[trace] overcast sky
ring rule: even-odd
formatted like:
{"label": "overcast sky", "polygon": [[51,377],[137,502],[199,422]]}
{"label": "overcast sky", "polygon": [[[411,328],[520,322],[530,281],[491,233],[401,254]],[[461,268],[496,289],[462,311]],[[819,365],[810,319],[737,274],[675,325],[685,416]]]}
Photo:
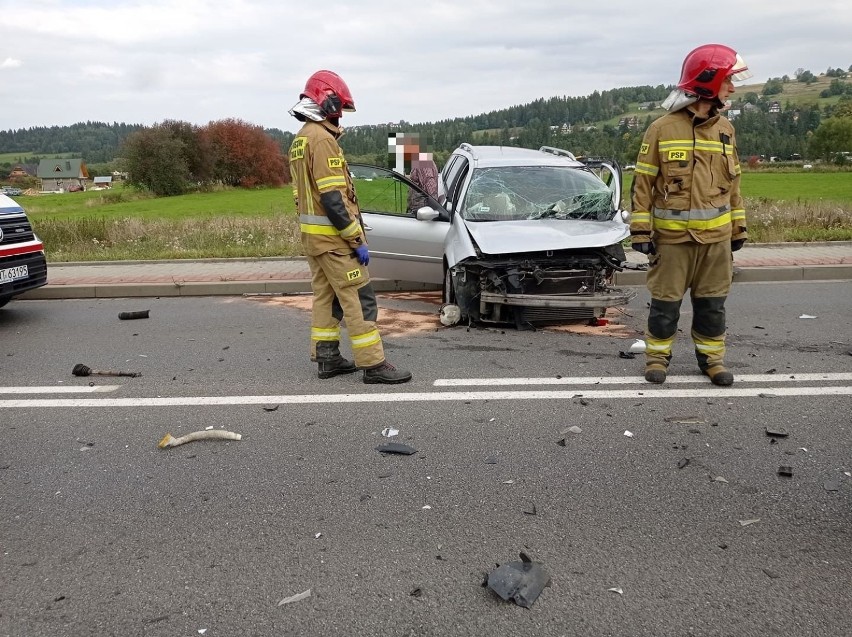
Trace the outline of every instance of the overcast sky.
{"label": "overcast sky", "polygon": [[407,3],[403,0],[298,1],[281,0],[0,0],[0,130],[70,124],[86,120],[148,125],[168,119],[204,124],[215,119],[236,118],[268,128],[296,131],[299,124],[288,114],[310,73],[324,67],[338,72],[352,89],[358,111],[344,116],[344,126],[404,121],[419,123],[478,114],[557,95],[576,96],[627,86],[676,83],[684,55],[697,45],[717,41],[738,49],[754,73],[753,83],[795,72],[800,67],[819,74],[830,68],[852,66],[852,3],[848,0],[717,0],[710,2],[527,0],[429,0]]}

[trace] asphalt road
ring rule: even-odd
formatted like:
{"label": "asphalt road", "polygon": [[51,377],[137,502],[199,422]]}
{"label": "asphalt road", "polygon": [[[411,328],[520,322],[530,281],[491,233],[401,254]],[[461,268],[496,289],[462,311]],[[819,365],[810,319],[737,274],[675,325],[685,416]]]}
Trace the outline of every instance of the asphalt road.
{"label": "asphalt road", "polygon": [[[852,624],[848,587],[852,570],[852,374],[852,283],[738,284],[729,302],[729,364],[740,380],[731,388],[716,388],[697,374],[688,339],[689,308],[685,308],[670,383],[658,388],[641,381],[642,361],[619,358],[644,322],[645,292],[630,304],[623,332],[575,334],[456,327],[385,338],[389,360],[414,371],[414,382],[399,387],[364,386],[357,374],[319,382],[307,358],[308,316],[271,298],[217,298],[15,301],[0,313],[0,635],[309,635],[840,635]],[[522,552],[541,564],[552,580],[529,610],[502,600],[482,584],[485,574]],[[240,432],[242,441],[199,441],[163,451],[156,444],[168,431],[177,436],[209,427]],[[142,372],[141,378],[72,377],[73,364]],[[382,455],[375,446],[398,441],[418,449],[414,456]],[[147,320],[118,321],[119,311],[151,309]],[[279,606],[281,600],[310,589],[310,598]],[[385,427],[400,430],[393,438],[382,437]]]}

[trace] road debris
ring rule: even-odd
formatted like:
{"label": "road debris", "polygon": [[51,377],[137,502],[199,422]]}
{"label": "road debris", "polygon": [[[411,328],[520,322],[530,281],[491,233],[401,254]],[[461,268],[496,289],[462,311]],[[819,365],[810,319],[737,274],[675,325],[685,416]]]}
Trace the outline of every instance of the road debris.
{"label": "road debris", "polygon": [[566,433],[578,434],[582,433],[582,429],[578,426],[574,425],[576,426],[572,426],[567,429],[560,432],[564,435]]}
{"label": "road debris", "polygon": [[779,476],[789,477],[793,477],[793,468],[790,466],[783,465],[778,468],[777,472]]}
{"label": "road debris", "polygon": [[728,482],[728,480],[721,476],[717,476],[712,480],[715,482],[723,483],[727,484]]}
{"label": "road debris", "polygon": [[529,503],[528,505],[523,508],[523,513],[527,515],[534,516],[538,515],[537,514],[537,509],[535,503]]}
{"label": "road debris", "polygon": [[673,416],[664,418],[664,422],[675,424],[704,424],[705,420],[696,416]]}
{"label": "road debris", "polygon": [[756,519],[740,520],[739,523],[742,527],[748,526],[756,523],[762,520],[758,518]]}
{"label": "road debris", "polygon": [[623,595],[623,589],[620,587],[607,588],[608,592],[612,592],[615,593],[619,595]]}
{"label": "road debris", "polygon": [[280,405],[276,404],[274,405],[265,405],[263,406],[263,410],[269,412],[277,411],[278,410]]}
{"label": "road debris", "polygon": [[158,446],[160,449],[171,447],[175,447],[190,442],[198,440],[234,440],[238,441],[242,439],[242,435],[234,432],[223,430],[206,430],[202,431],[198,431],[176,438],[172,436],[169,432],[159,441]]}
{"label": "road debris", "polygon": [[80,377],[94,375],[116,376],[127,377],[138,377],[143,374],[136,372],[130,372],[111,370],[99,370],[93,369],[83,364],[79,363],[72,368],[72,375]]}
{"label": "road debris", "polygon": [[565,438],[563,438],[559,440],[558,439],[557,443],[559,446],[566,447],[567,445],[567,439]]}
{"label": "road debris", "polygon": [[397,429],[387,427],[383,429],[381,433],[383,437],[393,437],[399,434],[399,430]]}
{"label": "road debris", "polygon": [[634,354],[643,353],[646,351],[646,344],[644,340],[640,339],[636,339],[630,346],[627,351]]}
{"label": "road debris", "polygon": [[311,596],[311,588],[305,591],[283,599],[278,602],[277,606],[279,607],[283,605],[289,604],[307,599]]}
{"label": "road debris", "polygon": [[823,483],[824,489],[829,492],[836,492],[840,490],[840,478],[834,478]]}
{"label": "road debris", "polygon": [[777,429],[769,427],[766,427],[765,430],[767,436],[778,438],[785,438],[789,435],[787,431],[782,429]]}
{"label": "road debris", "polygon": [[804,314],[803,314],[799,316],[799,319],[817,319],[818,317],[814,315]]}
{"label": "road debris", "polygon": [[127,320],[148,319],[150,310],[144,310],[140,311],[121,312],[117,315],[120,320]]}
{"label": "road debris", "polygon": [[418,587],[414,589],[409,593],[409,596],[414,597],[421,597],[423,593],[422,588]]}
{"label": "road debris", "polygon": [[625,359],[635,359],[636,355],[635,353],[629,352],[619,351],[619,357]]}
{"label": "road debris", "polygon": [[628,430],[625,430],[624,434],[623,434],[625,437],[634,438],[634,434]]}
{"label": "road debris", "polygon": [[684,468],[690,463],[690,459],[688,458],[682,458],[678,463],[678,469],[680,469]]}
{"label": "road debris", "polygon": [[772,579],[776,579],[780,578],[780,574],[772,570],[764,568],[762,570],[765,574],[768,577]]}
{"label": "road debris", "polygon": [[376,450],[384,454],[388,454],[411,455],[418,452],[416,449],[407,445],[400,443],[386,443],[375,447]]}
{"label": "road debris", "polygon": [[515,561],[504,564],[488,574],[486,585],[505,601],[513,601],[518,605],[524,608],[530,608],[539,596],[545,587],[549,586],[551,579],[544,569],[542,564],[532,561],[524,552],[519,553],[521,561]]}

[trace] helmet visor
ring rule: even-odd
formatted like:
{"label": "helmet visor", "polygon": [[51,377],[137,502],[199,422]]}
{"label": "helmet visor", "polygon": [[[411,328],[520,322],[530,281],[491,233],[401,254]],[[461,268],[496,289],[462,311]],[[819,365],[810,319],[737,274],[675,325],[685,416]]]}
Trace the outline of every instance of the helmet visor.
{"label": "helmet visor", "polygon": [[737,54],[735,63],[728,76],[734,82],[739,82],[751,78],[753,75],[747,65],[739,54]]}

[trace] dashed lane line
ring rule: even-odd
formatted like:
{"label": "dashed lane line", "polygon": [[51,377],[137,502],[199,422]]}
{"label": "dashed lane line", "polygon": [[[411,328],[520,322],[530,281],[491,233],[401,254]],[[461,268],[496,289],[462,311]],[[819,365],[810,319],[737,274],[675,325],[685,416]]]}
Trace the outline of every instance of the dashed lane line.
{"label": "dashed lane line", "polygon": [[[526,385],[600,385],[645,384],[644,378],[635,376],[623,376],[619,377],[548,377],[526,378],[474,378],[436,379],[432,385],[438,387],[493,386]],[[852,373],[781,373],[772,374],[736,375],[736,383],[757,383],[824,382],[852,381]],[[674,384],[707,384],[710,380],[705,376],[669,376],[666,380],[667,387]]]}
{"label": "dashed lane line", "polygon": [[[537,390],[525,391],[506,391],[401,392],[385,393],[281,395],[251,396],[202,396],[135,398],[21,399],[0,400],[0,409],[19,408],[166,407],[185,406],[264,405],[341,404],[349,406],[360,403],[475,401],[488,400],[569,400],[577,396],[576,390]],[[622,399],[745,398],[809,396],[852,396],[852,386],[819,386],[757,387],[749,388],[708,386],[703,388],[666,387],[653,389],[597,390],[582,391],[585,398]]]}

